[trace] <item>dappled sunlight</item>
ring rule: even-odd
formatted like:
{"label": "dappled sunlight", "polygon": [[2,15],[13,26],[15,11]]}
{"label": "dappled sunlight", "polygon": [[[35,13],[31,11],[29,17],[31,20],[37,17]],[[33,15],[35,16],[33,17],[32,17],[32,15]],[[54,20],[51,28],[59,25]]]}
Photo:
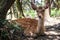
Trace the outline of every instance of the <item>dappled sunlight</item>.
{"label": "dappled sunlight", "polygon": [[47,31],[49,32],[44,32],[48,35],[60,35],[60,33],[58,33],[55,31]]}

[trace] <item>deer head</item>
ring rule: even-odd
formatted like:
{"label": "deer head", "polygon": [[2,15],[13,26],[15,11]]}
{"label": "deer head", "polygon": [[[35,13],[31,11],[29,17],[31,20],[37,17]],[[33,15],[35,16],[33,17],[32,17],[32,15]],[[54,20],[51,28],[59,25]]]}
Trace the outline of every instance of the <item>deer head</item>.
{"label": "deer head", "polygon": [[42,7],[42,6],[37,7],[34,3],[31,2],[31,6],[33,10],[36,10],[38,17],[40,18],[44,17],[43,16],[46,8],[47,9],[49,5],[47,2],[46,5]]}

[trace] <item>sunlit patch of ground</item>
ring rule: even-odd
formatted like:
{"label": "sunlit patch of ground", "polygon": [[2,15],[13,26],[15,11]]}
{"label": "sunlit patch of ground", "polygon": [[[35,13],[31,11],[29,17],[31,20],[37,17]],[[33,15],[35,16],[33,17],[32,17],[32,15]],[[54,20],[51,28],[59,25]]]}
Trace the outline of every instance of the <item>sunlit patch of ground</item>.
{"label": "sunlit patch of ground", "polygon": [[60,35],[60,32],[52,31],[51,31],[44,32],[48,35]]}
{"label": "sunlit patch of ground", "polygon": [[44,25],[46,26],[50,26],[48,25],[52,26],[56,24],[60,23],[60,18],[55,18],[51,17],[47,19],[45,19]]}

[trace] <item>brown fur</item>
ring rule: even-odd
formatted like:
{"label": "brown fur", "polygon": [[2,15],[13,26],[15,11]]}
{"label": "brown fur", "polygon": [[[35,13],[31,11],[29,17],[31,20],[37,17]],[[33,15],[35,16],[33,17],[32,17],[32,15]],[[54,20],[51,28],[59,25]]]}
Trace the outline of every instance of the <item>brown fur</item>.
{"label": "brown fur", "polygon": [[29,18],[19,18],[21,19],[12,20],[14,21],[21,25],[21,27],[25,28],[24,33],[30,35],[30,32],[35,33],[36,33],[38,22],[38,20]]}

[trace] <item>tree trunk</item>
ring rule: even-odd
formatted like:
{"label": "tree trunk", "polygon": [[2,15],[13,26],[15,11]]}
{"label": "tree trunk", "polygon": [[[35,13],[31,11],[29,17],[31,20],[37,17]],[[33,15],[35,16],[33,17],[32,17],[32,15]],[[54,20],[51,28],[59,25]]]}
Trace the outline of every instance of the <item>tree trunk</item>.
{"label": "tree trunk", "polygon": [[23,13],[22,4],[22,0],[16,0],[16,4],[18,12],[18,16],[21,17],[23,17],[21,16],[25,17]]}
{"label": "tree trunk", "polygon": [[2,22],[1,23],[2,20],[5,20],[6,16],[8,10],[14,2],[16,0],[0,0],[0,22],[0,27],[3,26],[4,21]]}
{"label": "tree trunk", "polygon": [[[47,6],[48,3],[50,5],[48,7],[45,11],[45,19],[44,17],[45,21],[45,22],[50,21],[50,19],[51,7],[52,0],[47,0],[45,1]],[[46,23],[45,24],[46,26]]]}
{"label": "tree trunk", "polygon": [[46,0],[46,5],[49,4],[48,8],[45,10],[45,18],[50,18],[50,8],[51,4],[50,0]]}
{"label": "tree trunk", "polygon": [[45,11],[45,19],[49,19],[50,17],[49,13],[49,9],[48,7]]}

